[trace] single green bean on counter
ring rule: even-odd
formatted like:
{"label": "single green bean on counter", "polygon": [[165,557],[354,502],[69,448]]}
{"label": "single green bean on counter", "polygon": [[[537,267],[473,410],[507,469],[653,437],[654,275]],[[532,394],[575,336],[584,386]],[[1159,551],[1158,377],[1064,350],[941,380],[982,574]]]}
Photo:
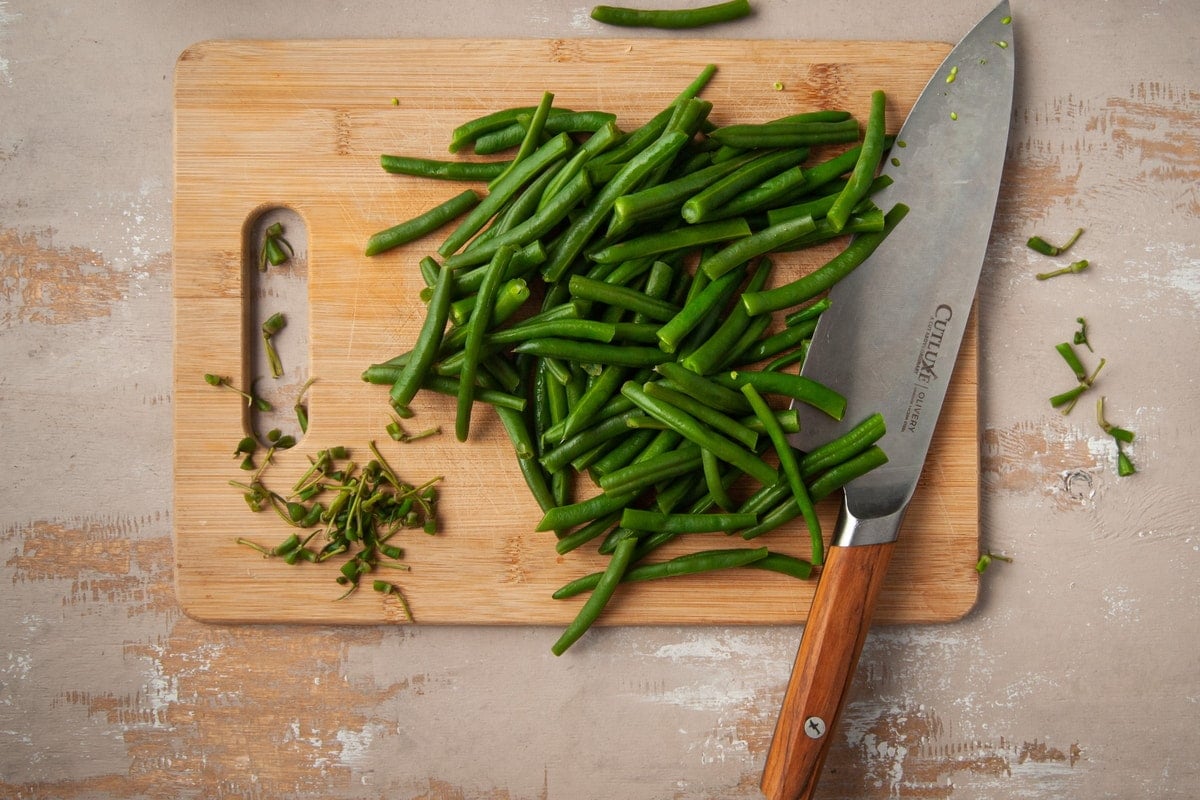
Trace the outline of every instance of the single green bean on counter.
{"label": "single green bean on counter", "polygon": [[626,27],[645,27],[665,29],[685,29],[729,22],[748,16],[752,11],[748,0],[727,0],[719,3],[688,9],[647,9],[608,5],[596,5],[591,11],[591,18],[604,24]]}

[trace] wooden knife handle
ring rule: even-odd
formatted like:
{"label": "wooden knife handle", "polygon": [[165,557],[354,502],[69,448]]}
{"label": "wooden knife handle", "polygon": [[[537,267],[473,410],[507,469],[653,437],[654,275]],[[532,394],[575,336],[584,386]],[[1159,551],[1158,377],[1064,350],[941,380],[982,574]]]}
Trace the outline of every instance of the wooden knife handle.
{"label": "wooden knife handle", "polygon": [[839,716],[855,671],[894,544],[895,543],[831,547],[820,577],[765,766],[761,786],[768,800],[794,800],[812,798]]}

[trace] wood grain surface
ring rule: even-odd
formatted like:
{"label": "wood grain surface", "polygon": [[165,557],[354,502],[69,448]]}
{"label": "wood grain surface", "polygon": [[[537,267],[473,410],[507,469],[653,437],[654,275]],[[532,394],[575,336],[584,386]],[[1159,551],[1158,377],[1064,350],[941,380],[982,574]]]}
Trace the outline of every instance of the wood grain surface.
{"label": "wood grain surface", "polygon": [[[508,106],[536,104],[543,91],[553,91],[557,107],[612,110],[626,129],[651,117],[710,62],[719,70],[704,94],[718,122],[764,120],[805,109],[842,107],[865,118],[871,89],[887,90],[893,133],[948,48],[942,44],[869,42],[446,40],[211,41],[186,49],[177,63],[175,78],[175,568],[178,599],[187,614],[206,621],[341,623],[404,622],[401,606],[367,590],[336,603],[335,565],[291,567],[234,544],[237,535],[272,544],[290,532],[273,513],[251,514],[229,481],[244,478],[230,453],[255,423],[236,396],[207,386],[201,375],[210,371],[249,385],[257,373],[249,286],[257,280],[250,241],[262,215],[283,209],[302,223],[307,243],[297,263],[306,280],[307,337],[281,357],[315,379],[309,394],[311,426],[298,447],[281,455],[266,474],[268,485],[290,486],[314,451],[344,444],[363,462],[375,440],[403,478],[415,484],[442,475],[439,534],[405,534],[407,572],[397,577],[418,623],[563,623],[583,600],[551,601],[554,588],[604,564],[592,551],[557,556],[552,535],[533,531],[541,513],[521,482],[509,442],[491,411],[482,411],[465,446],[450,433],[402,446],[387,439],[387,391],[359,379],[365,366],[408,350],[423,316],[417,260],[434,249],[425,241],[370,259],[361,254],[369,234],[411,217],[461,189],[451,184],[386,175],[378,166],[380,153],[445,157],[449,130],[470,117]],[[972,325],[920,488],[913,503],[875,618],[885,622],[947,621],[963,616],[976,600],[979,478],[975,333]],[[729,573],[641,585],[619,593],[603,622],[617,624],[802,622],[815,584],[751,570]],[[452,399],[421,394],[410,430],[453,421]],[[822,263],[828,249],[780,257],[777,280],[785,280]],[[805,538],[795,526],[770,535],[772,548],[804,556]],[[821,509],[828,529],[837,508],[830,500]],[[258,293],[259,303],[280,300],[270,292]]]}

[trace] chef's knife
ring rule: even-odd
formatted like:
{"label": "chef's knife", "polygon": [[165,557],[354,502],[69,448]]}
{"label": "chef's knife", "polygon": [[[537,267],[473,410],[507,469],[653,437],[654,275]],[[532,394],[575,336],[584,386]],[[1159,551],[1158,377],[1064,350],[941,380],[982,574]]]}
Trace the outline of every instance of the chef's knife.
{"label": "chef's knife", "polygon": [[769,800],[811,798],[863,645],[876,600],[905,511],[917,485],[970,312],[991,231],[1008,138],[1014,79],[1013,33],[1007,0],[985,16],[947,56],[906,118],[884,171],[894,182],[874,198],[879,207],[907,204],[909,213],[864,263],[830,290],[831,307],[821,315],[801,373],[846,394],[848,413],[840,422],[800,405],[801,431],[792,441],[802,451],[833,439],[876,410],[884,415],[888,431],[880,442],[889,463],[847,484],[837,525],[819,581],[760,784]]}

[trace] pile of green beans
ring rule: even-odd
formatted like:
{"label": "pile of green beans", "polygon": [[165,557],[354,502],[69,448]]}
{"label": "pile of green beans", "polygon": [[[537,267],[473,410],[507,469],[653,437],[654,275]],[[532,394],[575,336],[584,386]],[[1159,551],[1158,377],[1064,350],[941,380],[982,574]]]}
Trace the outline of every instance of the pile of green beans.
{"label": "pile of green beans", "polygon": [[[884,213],[871,198],[888,180],[874,177],[886,147],[883,92],[874,92],[865,124],[840,109],[806,112],[763,123],[716,125],[712,104],[698,97],[716,69],[710,65],[664,109],[640,126],[624,132],[612,114],[555,110],[548,92],[537,106],[506,109],[468,121],[450,133],[450,152],[491,152],[502,130],[512,158],[483,162],[384,155],[381,166],[391,173],[438,181],[487,181],[369,239],[368,255],[379,254],[446,229],[434,253],[420,258],[426,318],[410,350],[365,369],[363,380],[388,387],[391,406],[401,418],[413,415],[411,403],[421,389],[455,396],[455,436],[470,439],[472,416],[482,404],[492,407],[511,441],[525,482],[543,514],[537,530],[555,532],[560,555],[590,543],[609,558],[605,569],[564,587],[555,597],[591,592],[576,618],[551,649],[559,655],[584,633],[623,583],[736,567],[754,567],[805,579],[823,561],[823,536],[814,504],[887,459],[876,444],[884,432],[882,418],[871,409],[848,409],[843,395],[789,369],[802,362],[831,286],[860,264],[905,215],[901,204]],[[681,537],[758,537],[799,517],[807,529],[811,550],[804,559],[762,548],[717,547],[656,563],[656,548]],[[786,437],[799,429],[794,403],[806,404],[838,420],[849,413],[861,420],[849,433],[807,454],[793,452]],[[774,258],[820,244],[835,254],[810,274],[780,284]]]}

